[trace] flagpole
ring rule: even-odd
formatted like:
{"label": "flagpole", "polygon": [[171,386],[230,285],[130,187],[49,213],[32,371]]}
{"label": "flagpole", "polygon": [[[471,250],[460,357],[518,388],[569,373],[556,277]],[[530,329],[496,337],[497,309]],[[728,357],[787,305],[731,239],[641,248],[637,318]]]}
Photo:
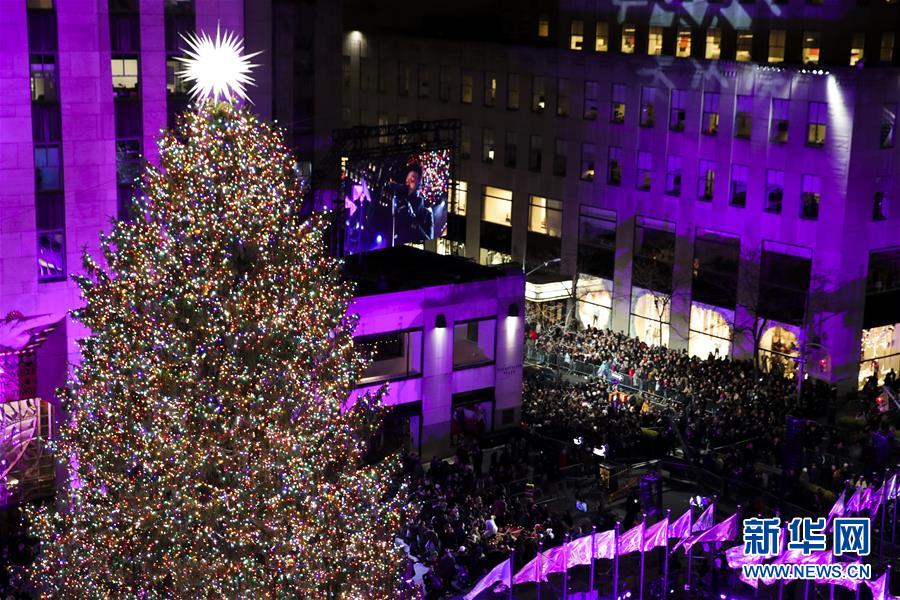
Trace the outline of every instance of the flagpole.
{"label": "flagpole", "polygon": [[643,600],[644,582],[645,558],[644,537],[646,530],[646,521],[647,517],[646,513],[642,513],[642,518],[640,542],[640,576],[639,583],[640,587],[639,596],[639,600]]}
{"label": "flagpole", "polygon": [[879,506],[881,513],[881,523],[879,545],[879,564],[882,563],[884,539],[885,519],[885,504],[886,500],[885,498],[888,479],[888,469],[885,469],[884,477],[883,477],[881,490],[882,494],[882,500]]}
{"label": "flagpole", "polygon": [[612,580],[612,600],[617,600],[619,571],[618,554],[618,545],[621,523],[617,521],[614,530],[614,542],[613,546],[614,558]]}
{"label": "flagpole", "polygon": [[895,496],[893,502],[892,523],[891,542],[892,550],[895,550],[895,538],[897,519],[897,501],[899,497]]}
{"label": "flagpole", "polygon": [[[715,594],[714,584],[716,579],[715,556],[715,541],[711,540],[709,545],[710,547],[709,553],[710,569],[710,588]],[[717,514],[717,495],[713,495],[712,512],[712,523],[715,527]]]}
{"label": "flagpole", "polygon": [[[662,599],[664,600],[667,598],[668,588],[669,549],[668,547],[669,537],[669,524],[667,524],[666,531],[666,543],[664,549],[664,558],[663,581]],[[667,509],[667,519],[669,519],[671,514],[671,509]]]}
{"label": "flagpole", "polygon": [[[687,572],[685,590],[687,597],[690,597],[691,585],[691,576],[692,554],[693,543],[688,547],[687,554]],[[688,530],[687,534],[689,538],[692,535],[693,527],[693,506],[689,504],[690,517],[688,523]]]}
{"label": "flagpole", "polygon": [[589,591],[593,593],[595,581],[595,541],[596,525],[593,525],[591,535],[591,557],[590,568]]}
{"label": "flagpole", "polygon": [[509,582],[508,586],[509,590],[508,595],[508,600],[513,600],[513,575],[515,563],[514,562],[515,550],[514,547],[511,551],[509,559]]}
{"label": "flagpole", "polygon": [[536,569],[537,573],[536,577],[537,589],[537,600],[540,600],[541,594],[541,587],[542,565],[542,541],[539,540],[538,545],[538,552],[536,564]]}
{"label": "flagpole", "polygon": [[564,537],[563,554],[563,564],[564,568],[563,575],[563,600],[568,600],[568,591],[567,587],[568,577],[567,571],[568,565],[568,555],[569,535],[567,532]]}

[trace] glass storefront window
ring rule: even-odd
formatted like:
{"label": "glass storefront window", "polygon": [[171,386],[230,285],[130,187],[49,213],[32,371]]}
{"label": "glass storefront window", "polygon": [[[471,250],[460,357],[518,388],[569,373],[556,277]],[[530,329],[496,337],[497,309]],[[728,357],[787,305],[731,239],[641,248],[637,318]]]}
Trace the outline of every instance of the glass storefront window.
{"label": "glass storefront window", "polygon": [[667,347],[669,340],[669,330],[671,297],[669,295],[635,287],[632,292],[632,299],[630,331],[631,335],[650,345],[659,345]]}
{"label": "glass storefront window", "polygon": [[693,302],[691,307],[689,341],[689,351],[691,355],[704,359],[711,354],[719,358],[730,356],[732,341],[732,325],[734,317],[733,311],[723,308]]}
{"label": "glass storefront window", "polygon": [[761,337],[759,350],[761,367],[764,371],[769,372],[780,370],[789,378],[793,377],[797,369],[797,363],[796,359],[799,355],[798,328],[786,325],[774,325],[765,331]]}
{"label": "glass storefront window", "polygon": [[577,312],[578,319],[582,327],[591,327],[597,329],[607,329],[611,326],[612,308],[612,299],[613,281],[588,275],[579,275],[577,290],[578,301]]}
{"label": "glass storefront window", "polygon": [[886,374],[893,370],[895,374],[900,373],[900,323],[866,329],[862,330],[861,349],[861,358],[858,381],[861,388],[869,377],[877,376],[879,386],[883,383]]}

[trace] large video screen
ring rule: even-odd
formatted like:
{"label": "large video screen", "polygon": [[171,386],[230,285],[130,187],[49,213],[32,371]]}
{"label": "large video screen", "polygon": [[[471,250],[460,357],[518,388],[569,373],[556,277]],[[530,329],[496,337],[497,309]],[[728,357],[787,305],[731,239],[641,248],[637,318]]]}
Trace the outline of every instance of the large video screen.
{"label": "large video screen", "polygon": [[439,149],[415,153],[346,160],[342,174],[342,193],[346,218],[345,253],[352,254],[438,238],[446,233],[451,157],[451,149]]}

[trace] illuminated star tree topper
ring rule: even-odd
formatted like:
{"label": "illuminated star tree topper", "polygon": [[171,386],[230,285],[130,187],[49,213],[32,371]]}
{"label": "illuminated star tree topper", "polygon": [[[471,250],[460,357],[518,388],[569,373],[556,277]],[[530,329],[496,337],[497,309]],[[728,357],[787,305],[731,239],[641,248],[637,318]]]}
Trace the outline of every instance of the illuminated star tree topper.
{"label": "illuminated star tree topper", "polygon": [[205,32],[199,34],[191,33],[181,36],[189,46],[184,50],[185,56],[175,58],[184,65],[178,76],[183,80],[193,84],[189,94],[196,100],[208,98],[214,101],[221,99],[230,102],[238,97],[248,101],[245,86],[254,84],[249,72],[260,65],[251,63],[250,59],[262,52],[244,54],[243,40],[234,32],[227,31],[223,33],[218,25],[215,39]]}

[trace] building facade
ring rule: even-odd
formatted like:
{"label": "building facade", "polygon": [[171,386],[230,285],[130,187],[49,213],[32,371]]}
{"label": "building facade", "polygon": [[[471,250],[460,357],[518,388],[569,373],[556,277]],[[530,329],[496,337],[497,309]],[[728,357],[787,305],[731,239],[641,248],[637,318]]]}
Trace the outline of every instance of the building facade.
{"label": "building facade", "polygon": [[746,359],[759,352],[762,365],[830,380],[849,391],[869,375],[900,369],[900,227],[894,199],[898,157],[894,134],[900,83],[893,44],[898,5],[884,2],[660,3],[560,2],[551,6],[530,3],[522,13],[532,19],[529,35],[520,27],[495,27],[496,39],[452,39],[424,36],[422,23],[344,34],[342,118],[347,126],[459,117],[463,125],[455,204],[450,208],[465,225],[438,242],[438,251],[466,255],[485,264],[513,260],[544,273],[557,268],[561,280],[578,276],[574,294],[582,323],[617,330],[705,357],[709,352]]}

